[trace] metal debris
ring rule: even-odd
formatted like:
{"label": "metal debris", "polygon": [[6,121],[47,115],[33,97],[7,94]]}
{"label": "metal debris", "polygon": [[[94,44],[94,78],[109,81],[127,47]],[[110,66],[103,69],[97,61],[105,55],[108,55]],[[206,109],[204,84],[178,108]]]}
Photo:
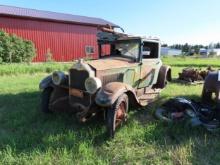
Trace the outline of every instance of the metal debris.
{"label": "metal debris", "polygon": [[191,68],[184,68],[180,74],[179,72],[179,75],[178,80],[179,80],[192,83],[195,82],[197,82],[204,81],[206,76],[207,76],[210,71],[214,71],[210,65],[206,70],[204,70],[193,68],[189,67]]}

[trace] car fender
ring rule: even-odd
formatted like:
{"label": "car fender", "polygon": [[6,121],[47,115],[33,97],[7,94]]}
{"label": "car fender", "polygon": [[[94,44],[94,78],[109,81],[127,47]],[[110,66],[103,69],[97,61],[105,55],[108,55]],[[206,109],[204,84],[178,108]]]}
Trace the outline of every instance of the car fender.
{"label": "car fender", "polygon": [[166,85],[166,81],[170,81],[168,82],[172,81],[171,68],[170,66],[162,65],[160,68],[158,76],[157,82],[154,87],[155,88],[159,88],[163,89]]}
{"label": "car fender", "polygon": [[53,75],[50,75],[48,76],[41,80],[41,81],[39,85],[39,89],[42,90],[43,90],[49,87],[53,87],[52,76]]}
{"label": "car fender", "polygon": [[112,82],[105,85],[105,86],[100,89],[96,95],[95,101],[97,105],[104,107],[108,107],[114,104],[117,99],[124,93],[127,93],[129,97],[129,101],[132,98],[137,104],[138,102],[138,98],[137,100],[136,94],[134,90],[130,85],[120,82]]}

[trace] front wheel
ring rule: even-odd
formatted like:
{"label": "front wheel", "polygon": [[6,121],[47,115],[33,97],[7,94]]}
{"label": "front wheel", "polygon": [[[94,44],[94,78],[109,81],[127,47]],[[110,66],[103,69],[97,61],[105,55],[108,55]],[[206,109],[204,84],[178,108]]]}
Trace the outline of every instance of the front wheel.
{"label": "front wheel", "polygon": [[128,96],[125,94],[124,94],[120,96],[113,105],[112,107],[107,110],[107,132],[109,136],[109,137],[114,138],[114,136],[116,129],[120,127],[127,119],[128,107],[129,106],[128,101]]}
{"label": "front wheel", "polygon": [[42,91],[41,98],[41,111],[45,113],[51,113],[51,110],[49,108],[49,104],[51,95],[53,91],[53,88],[49,87],[50,88],[47,88]]}

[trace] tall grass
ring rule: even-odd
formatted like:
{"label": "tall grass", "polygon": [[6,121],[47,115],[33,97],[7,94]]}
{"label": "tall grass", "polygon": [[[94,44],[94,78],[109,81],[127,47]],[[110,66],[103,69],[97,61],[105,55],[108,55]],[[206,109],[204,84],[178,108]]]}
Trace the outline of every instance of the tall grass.
{"label": "tall grass", "polygon": [[211,66],[216,68],[220,68],[220,58],[206,58],[190,57],[183,56],[181,57],[163,57],[162,59],[165,64],[177,67],[206,67]]}
{"label": "tall grass", "polygon": [[43,73],[50,73],[56,70],[63,70],[65,71],[73,64],[69,63],[38,63],[28,64],[24,63],[22,64],[1,64],[0,67],[0,75],[11,75],[26,74]]}
{"label": "tall grass", "polygon": [[[67,71],[72,64],[73,63],[61,63],[53,62],[51,63],[36,63],[28,64],[24,63],[20,64],[0,64],[0,75],[12,75],[25,74],[44,73],[50,73],[56,70],[60,70]],[[211,66],[216,68],[220,68],[220,58],[202,58],[184,57],[163,57],[162,60],[164,64],[169,65],[173,67],[192,67],[190,66],[199,67],[206,67]]]}

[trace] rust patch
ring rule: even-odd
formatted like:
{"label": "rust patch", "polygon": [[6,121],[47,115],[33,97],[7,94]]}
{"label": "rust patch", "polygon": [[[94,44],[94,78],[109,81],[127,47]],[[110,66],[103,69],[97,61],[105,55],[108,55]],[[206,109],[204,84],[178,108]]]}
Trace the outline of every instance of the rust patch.
{"label": "rust patch", "polygon": [[88,64],[97,70],[103,70],[114,69],[118,68],[129,67],[136,66],[137,64],[137,63],[130,59],[118,57],[108,57],[110,58],[95,60],[88,62]]}
{"label": "rust patch", "polygon": [[69,90],[69,94],[73,96],[80,97],[78,98],[83,98],[84,96],[83,92],[77,89],[71,88]]}
{"label": "rust patch", "polygon": [[123,74],[121,73],[117,74],[105,75],[99,78],[101,79],[103,85],[105,85],[111,82],[123,82]]}
{"label": "rust patch", "polygon": [[205,70],[203,70],[192,68],[184,68],[180,74],[179,72],[179,80],[182,80],[190,82],[199,81],[204,81],[206,76],[209,74],[207,73],[214,71],[211,67],[209,67]]}

